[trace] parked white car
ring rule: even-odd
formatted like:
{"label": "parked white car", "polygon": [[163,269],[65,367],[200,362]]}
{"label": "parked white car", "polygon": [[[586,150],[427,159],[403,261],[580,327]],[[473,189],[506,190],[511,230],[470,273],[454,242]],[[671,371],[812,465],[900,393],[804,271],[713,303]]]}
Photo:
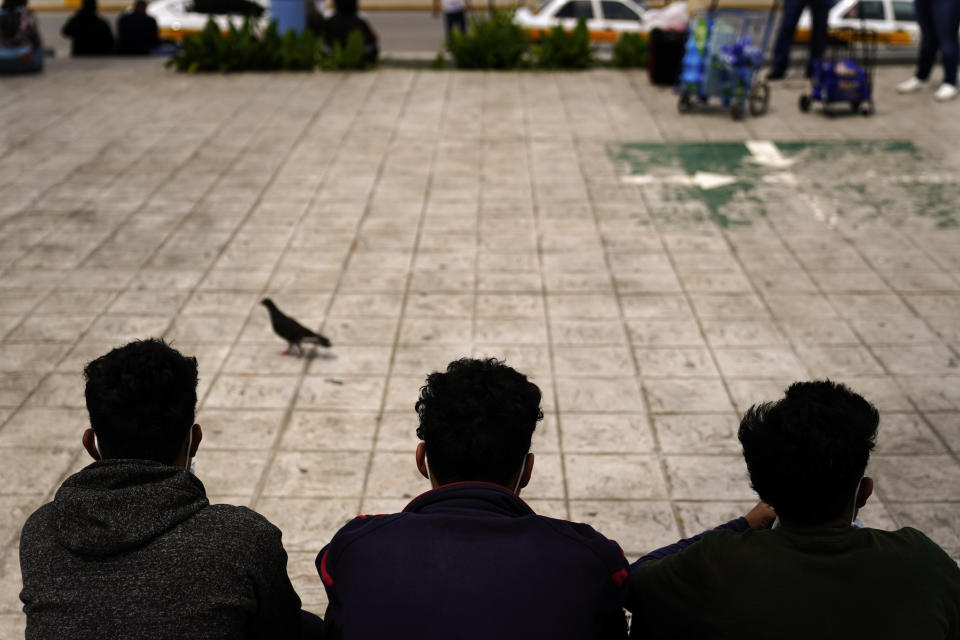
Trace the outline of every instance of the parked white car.
{"label": "parked white car", "polygon": [[514,22],[536,38],[559,25],[566,30],[574,29],[579,19],[584,19],[592,40],[603,42],[615,42],[622,33],[644,33],[648,31],[644,24],[643,17],[647,9],[643,4],[629,0],[544,0],[535,12],[524,6],[516,11]]}
{"label": "parked white car", "polygon": [[[188,35],[201,32],[211,16],[222,31],[228,30],[231,23],[239,28],[243,23],[245,16],[253,8],[256,14],[256,7],[249,7],[254,3],[234,2],[201,1],[201,7],[209,11],[197,11],[196,0],[155,0],[148,5],[147,13],[157,20],[160,38],[178,42]],[[268,0],[255,3],[264,8],[257,19],[262,28],[266,27],[270,19]],[[215,9],[216,13],[210,12],[209,9]]]}
{"label": "parked white car", "polygon": [[[919,43],[919,28],[915,18],[913,0],[841,0],[830,9],[828,20],[828,30],[849,28],[858,29],[864,27],[878,34],[878,43],[888,45],[915,45]],[[805,10],[801,16],[795,36],[795,41],[807,42],[810,36],[811,18],[809,11]]]}

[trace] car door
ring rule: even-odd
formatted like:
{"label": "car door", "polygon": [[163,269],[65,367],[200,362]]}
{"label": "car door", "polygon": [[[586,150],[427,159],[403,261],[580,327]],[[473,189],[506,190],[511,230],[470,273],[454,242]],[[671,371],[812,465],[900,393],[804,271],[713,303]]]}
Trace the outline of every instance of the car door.
{"label": "car door", "polygon": [[864,28],[875,31],[879,34],[881,43],[887,41],[894,30],[893,22],[887,12],[884,0],[860,0],[841,13],[837,25],[830,24],[831,28],[840,27],[857,29]]}
{"label": "car door", "polygon": [[600,5],[602,16],[602,26],[603,40],[615,41],[621,33],[627,32],[636,33],[640,31],[641,17],[637,10],[621,0],[600,0]]}
{"label": "car door", "polygon": [[895,33],[897,40],[896,44],[919,44],[919,27],[915,17],[914,3],[910,0],[891,0],[892,10]]}
{"label": "car door", "polygon": [[554,24],[558,24],[566,30],[571,31],[575,28],[579,19],[585,19],[588,30],[592,33],[602,31],[602,21],[599,16],[599,0],[569,0],[558,8],[554,16],[555,20]]}

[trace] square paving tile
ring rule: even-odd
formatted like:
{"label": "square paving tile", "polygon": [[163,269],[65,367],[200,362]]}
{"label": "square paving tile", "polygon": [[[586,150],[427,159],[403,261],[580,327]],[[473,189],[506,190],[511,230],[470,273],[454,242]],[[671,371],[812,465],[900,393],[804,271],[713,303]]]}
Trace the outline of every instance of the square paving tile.
{"label": "square paving tile", "polygon": [[666,499],[666,489],[657,457],[648,455],[567,454],[565,458],[568,475],[567,481],[571,499]]}
{"label": "square paving tile", "polygon": [[670,496],[676,499],[739,500],[750,500],[756,497],[749,484],[745,464],[741,455],[720,456],[673,455],[665,457],[669,481]]}

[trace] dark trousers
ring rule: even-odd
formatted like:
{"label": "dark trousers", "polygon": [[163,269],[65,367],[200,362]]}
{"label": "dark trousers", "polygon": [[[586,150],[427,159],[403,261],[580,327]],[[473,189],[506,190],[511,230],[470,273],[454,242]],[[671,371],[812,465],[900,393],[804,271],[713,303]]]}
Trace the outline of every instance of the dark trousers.
{"label": "dark trousers", "polygon": [[[826,47],[828,14],[831,4],[830,0],[785,0],[777,38],[775,43],[771,68],[772,73],[781,74],[785,72],[789,64],[790,52],[797,24],[804,7],[810,5],[811,14],[810,60],[822,58]],[[808,62],[808,75],[812,67]]]}
{"label": "dark trousers", "polygon": [[458,11],[448,12],[444,12],[444,22],[446,42],[450,42],[452,29],[457,28],[461,33],[465,33],[466,29],[466,10],[462,9]]}
{"label": "dark trousers", "polygon": [[960,54],[958,43],[958,29],[960,29],[960,0],[914,0],[916,17],[921,33],[921,40],[916,75],[921,80],[928,80],[939,49],[944,69],[944,82],[956,86],[957,80],[958,58]]}

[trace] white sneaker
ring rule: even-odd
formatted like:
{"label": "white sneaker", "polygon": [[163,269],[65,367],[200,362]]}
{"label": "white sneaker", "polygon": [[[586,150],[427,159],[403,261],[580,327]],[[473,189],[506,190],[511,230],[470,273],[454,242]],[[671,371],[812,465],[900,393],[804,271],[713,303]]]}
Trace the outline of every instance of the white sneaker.
{"label": "white sneaker", "polygon": [[960,92],[956,86],[950,84],[942,83],[933,96],[936,101],[945,102],[951,100],[957,97]]}
{"label": "white sneaker", "polygon": [[929,81],[920,79],[914,76],[907,80],[898,84],[896,89],[898,93],[907,94],[916,92],[929,85]]}

